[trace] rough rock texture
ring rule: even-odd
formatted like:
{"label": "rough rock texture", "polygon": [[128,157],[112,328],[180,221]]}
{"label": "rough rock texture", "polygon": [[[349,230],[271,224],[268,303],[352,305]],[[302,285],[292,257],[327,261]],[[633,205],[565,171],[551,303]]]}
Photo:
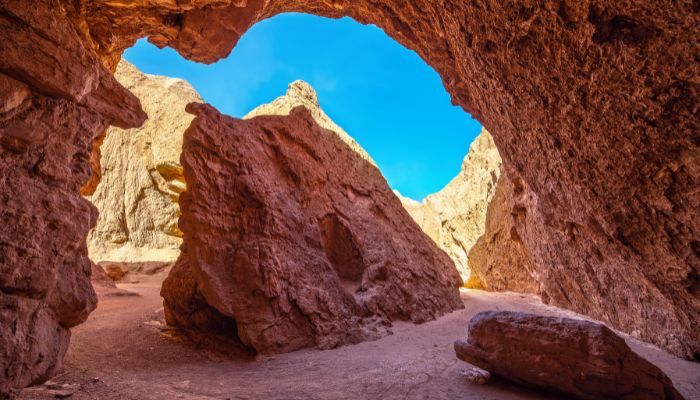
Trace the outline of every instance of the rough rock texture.
{"label": "rough rock texture", "polygon": [[528,207],[532,207],[532,193],[525,188],[521,179],[515,185],[506,174],[502,174],[493,197],[488,207],[483,235],[477,241],[468,253],[469,263],[473,274],[484,289],[491,291],[513,291],[540,294],[538,270],[533,265],[518,228],[522,223],[522,219],[526,217]]}
{"label": "rough rock texture", "polygon": [[259,353],[284,352],[306,347],[329,348],[376,338],[386,334],[392,320],[428,321],[462,306],[458,291],[461,281],[453,263],[414,223],[375,166],[360,156],[333,132],[319,127],[307,109],[299,106],[287,116],[262,116],[245,121],[220,115],[213,107],[192,103],[187,110],[197,115],[185,135],[182,160],[188,189],[180,198],[182,213],[180,225],[185,235],[181,255],[162,288],[167,322],[193,332],[210,334],[215,315],[229,331],[211,331],[239,339],[243,344]]}
{"label": "rough rock texture", "polygon": [[185,112],[185,107],[188,103],[202,100],[193,88],[185,81],[173,78],[143,74],[126,61],[120,61],[115,74],[118,81],[138,97],[149,118],[140,128],[131,129],[109,128],[100,148],[101,156],[101,180],[94,193],[87,197],[99,210],[97,224],[88,236],[88,248],[91,259],[96,262],[107,261],[131,262],[156,261],[171,262],[178,257],[182,234],[176,225],[180,210],[177,204],[180,193],[186,189],[179,160],[182,147],[182,137],[193,116]]}
{"label": "rough rock texture", "polygon": [[544,316],[508,311],[485,311],[474,316],[470,321],[467,341],[455,341],[455,350],[458,358],[510,380],[520,383],[559,392],[577,399],[597,400],[616,399],[679,400],[684,398],[675,389],[670,379],[657,367],[633,352],[624,340],[604,325],[584,320]]}
{"label": "rough rock texture", "polygon": [[118,84],[107,70],[101,67],[94,52],[85,50],[81,38],[57,1],[36,1],[29,8],[24,1],[2,1],[0,5],[0,93],[2,103],[0,118],[0,281],[0,397],[11,388],[45,380],[59,367],[69,341],[70,328],[84,321],[96,305],[96,297],[90,282],[91,264],[87,256],[85,237],[97,218],[96,208],[79,196],[79,189],[91,176],[90,153],[92,141],[103,133],[109,123],[124,126],[141,124],[145,118],[136,98]]}
{"label": "rough rock texture", "polygon": [[[4,373],[11,358],[24,372],[0,374],[2,387],[25,384],[53,370],[65,338],[28,343],[15,338],[34,330],[55,332],[62,310],[78,310],[87,298],[89,265],[83,243],[91,224],[91,207],[77,195],[87,181],[91,145],[109,123],[124,128],[139,126],[145,118],[138,101],[109,74],[123,51],[144,35],[160,46],[171,46],[189,59],[209,63],[228,55],[239,38],[255,22],[289,10],[333,17],[349,16],[363,23],[374,23],[406,47],[414,50],[439,73],[454,102],[480,120],[493,133],[508,177],[524,181],[534,200],[518,230],[538,275],[543,296],[548,302],[587,314],[687,358],[700,359],[700,189],[700,128],[697,84],[700,16],[696,1],[596,0],[485,1],[367,0],[242,0],[150,1],[44,0],[27,1],[3,0],[0,7],[0,72],[28,88],[30,95],[20,105],[2,115],[0,211],[4,225],[0,233],[0,290],[11,308],[3,308],[0,340]],[[77,288],[61,299],[72,306],[51,304],[50,294],[66,282]],[[2,102],[5,110],[17,101],[25,95],[12,88]],[[70,214],[66,229],[54,230],[51,220]],[[19,335],[6,330],[19,317]],[[45,346],[38,364],[38,345]]]}
{"label": "rough rock texture", "polygon": [[496,185],[500,173],[501,159],[491,136],[485,129],[472,142],[468,153],[463,161],[459,174],[437,193],[428,196],[420,203],[397,194],[408,212],[419,225],[453,260],[466,286],[475,286],[479,284],[472,276],[467,257],[470,249],[484,232],[487,208],[496,190]]}
{"label": "rough rock texture", "polygon": [[280,96],[270,103],[264,104],[254,109],[242,118],[248,119],[263,115],[289,115],[293,109],[299,106],[303,106],[309,111],[313,118],[320,127],[331,130],[337,134],[341,140],[362,157],[374,165],[376,165],[374,161],[364,149],[348,134],[344,130],[328,117],[320,106],[316,92],[309,84],[301,80],[297,80],[289,84],[286,92],[284,96]]}

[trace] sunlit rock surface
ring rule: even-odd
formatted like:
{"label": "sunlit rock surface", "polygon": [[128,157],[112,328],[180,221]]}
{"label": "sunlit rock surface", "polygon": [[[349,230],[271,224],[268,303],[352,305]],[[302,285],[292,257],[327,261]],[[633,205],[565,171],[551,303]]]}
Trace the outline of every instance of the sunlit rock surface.
{"label": "sunlit rock surface", "polygon": [[421,202],[409,199],[396,192],[406,209],[417,223],[454,261],[464,282],[469,286],[478,286],[477,278],[472,276],[468,261],[468,253],[476,241],[484,232],[487,208],[496,190],[496,185],[500,174],[501,158],[489,132],[483,130],[472,143],[468,152],[463,161],[459,174],[437,193],[428,196]]}
{"label": "sunlit rock surface", "polygon": [[188,189],[181,197],[182,216],[179,224],[185,235],[181,255],[162,288],[167,322],[199,336],[222,337],[221,344],[236,339],[256,353],[280,353],[307,347],[329,348],[374,339],[386,335],[393,319],[423,323],[463,306],[458,291],[461,281],[452,261],[413,222],[376,167],[341,140],[335,132],[320,127],[306,107],[296,107],[288,116],[262,116],[246,120],[227,118],[208,105],[190,104],[187,109],[197,116],[185,135],[182,159]]}
{"label": "sunlit rock surface", "polygon": [[322,127],[330,130],[336,133],[342,141],[346,143],[349,147],[370,163],[375,164],[369,155],[355,140],[333,121],[326,114],[320,106],[316,92],[308,83],[300,80],[290,83],[284,96],[280,96],[270,103],[259,106],[251,111],[242,118],[247,119],[262,115],[288,115],[295,108],[299,106],[304,106],[311,114],[314,120]]}
{"label": "sunlit rock surface", "polygon": [[88,237],[89,255],[94,262],[109,261],[139,262],[146,261],[173,261],[178,257],[182,234],[177,225],[179,214],[178,197],[185,187],[180,160],[183,135],[193,116],[185,112],[185,106],[190,102],[203,100],[186,81],[167,77],[143,74],[123,59],[118,65],[115,75],[118,81],[138,97],[149,118],[140,128],[124,129],[113,127],[109,128],[100,148],[101,158],[101,180],[94,193],[87,197],[99,210],[97,224]]}

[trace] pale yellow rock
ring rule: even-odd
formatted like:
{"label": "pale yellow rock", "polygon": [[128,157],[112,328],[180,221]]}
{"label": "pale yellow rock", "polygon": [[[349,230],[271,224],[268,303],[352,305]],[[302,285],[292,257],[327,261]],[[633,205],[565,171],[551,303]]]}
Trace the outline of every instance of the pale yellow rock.
{"label": "pale yellow rock", "polygon": [[440,191],[427,197],[421,202],[406,198],[396,192],[408,212],[429,237],[452,258],[465,283],[469,282],[471,274],[468,261],[469,250],[484,233],[487,209],[496,190],[496,186],[500,173],[501,158],[489,132],[483,129],[471,145],[468,153],[463,161],[460,173]]}
{"label": "pale yellow rock", "polygon": [[185,112],[185,106],[191,102],[202,102],[201,96],[186,82],[179,79],[143,74],[132,65],[122,60],[119,64],[115,75],[118,81],[138,97],[149,118],[141,128],[126,130],[110,127],[101,148],[101,180],[94,194],[88,197],[100,212],[96,227],[89,233],[88,244],[90,256],[94,262],[107,261],[138,262],[143,261],[172,261],[177,258],[182,235],[177,226],[179,211],[177,200],[185,185],[179,160],[181,151],[183,134],[191,122],[193,116]]}
{"label": "pale yellow rock", "polygon": [[320,106],[316,92],[309,84],[301,80],[297,80],[289,84],[285,95],[277,98],[270,103],[264,104],[254,109],[242,118],[248,119],[263,115],[289,115],[290,111],[299,106],[303,106],[307,108],[316,122],[322,127],[335,132],[340,138],[346,144],[363,158],[376,166],[376,164],[365,150],[349,135],[339,126],[327,116]]}

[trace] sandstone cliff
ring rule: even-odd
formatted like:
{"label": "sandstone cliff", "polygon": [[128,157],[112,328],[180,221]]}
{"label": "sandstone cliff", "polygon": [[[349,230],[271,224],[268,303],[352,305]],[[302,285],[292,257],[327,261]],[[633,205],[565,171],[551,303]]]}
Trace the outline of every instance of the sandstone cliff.
{"label": "sandstone cliff", "polygon": [[149,118],[140,128],[124,129],[113,127],[109,128],[100,149],[101,180],[94,193],[86,197],[100,210],[97,224],[88,237],[89,254],[93,261],[124,261],[129,262],[152,261],[174,261],[179,253],[182,235],[177,225],[179,214],[178,197],[185,187],[180,158],[183,134],[193,117],[185,112],[186,103],[203,101],[195,90],[185,81],[173,78],[143,74],[123,59],[118,65],[115,75],[118,81],[138,97]]}
{"label": "sandstone cliff", "polygon": [[376,167],[360,156],[332,131],[320,127],[306,108],[298,106],[287,116],[261,116],[244,121],[224,116],[208,105],[190,104],[187,109],[197,116],[185,135],[182,160],[188,189],[181,197],[182,216],[179,223],[184,233],[183,251],[162,288],[167,322],[204,337],[222,337],[221,342],[239,341],[246,347],[260,353],[278,353],[306,347],[329,348],[384,336],[392,320],[409,320],[420,324],[463,306],[458,291],[461,281],[452,261],[413,222]]}
{"label": "sandstone cliff", "polygon": [[397,193],[407,211],[424,231],[429,236],[452,258],[466,286],[477,286],[478,284],[471,273],[468,260],[468,252],[484,232],[487,208],[496,190],[496,186],[500,172],[501,158],[489,132],[483,130],[472,143],[462,165],[459,174],[440,191],[425,198],[421,203],[404,197]]}

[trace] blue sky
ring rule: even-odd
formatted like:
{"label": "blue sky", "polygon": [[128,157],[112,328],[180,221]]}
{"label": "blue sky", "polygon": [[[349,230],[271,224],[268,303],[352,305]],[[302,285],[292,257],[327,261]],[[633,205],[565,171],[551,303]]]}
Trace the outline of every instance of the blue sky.
{"label": "blue sky", "polygon": [[199,64],[185,60],[171,49],[160,50],[142,39],[123,56],[143,72],[182,78],[191,83],[204,99],[222,112],[239,118],[257,106],[284,94],[288,83],[298,79],[306,81],[318,91],[319,102],[326,113],[362,145],[375,160],[391,187],[416,200],[439,190],[457,174],[470,143],[481,129],[480,125],[461,109],[452,105],[438,75],[413,52],[400,45],[375,26],[365,26],[347,18],[336,20],[301,14],[283,14],[257,24],[245,34],[229,57],[212,65]]}

